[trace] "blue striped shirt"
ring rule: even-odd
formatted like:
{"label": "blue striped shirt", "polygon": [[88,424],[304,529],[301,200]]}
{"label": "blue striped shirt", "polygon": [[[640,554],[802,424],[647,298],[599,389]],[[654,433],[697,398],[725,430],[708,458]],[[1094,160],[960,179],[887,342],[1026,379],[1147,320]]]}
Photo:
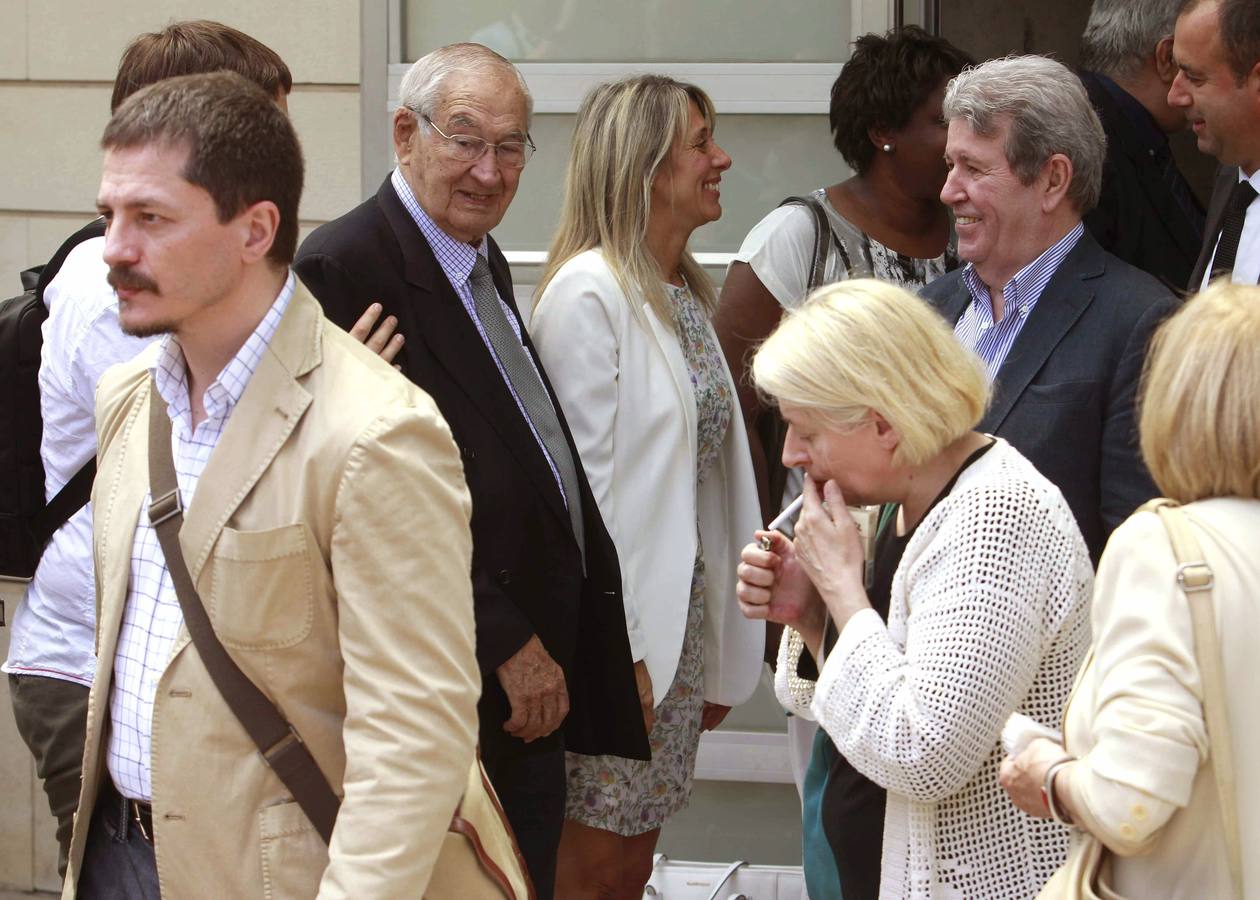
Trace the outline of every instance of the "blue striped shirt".
{"label": "blue striped shirt", "polygon": [[989,288],[981,279],[971,264],[965,266],[962,277],[972,299],[955,326],[955,335],[964,346],[974,351],[984,360],[989,380],[993,381],[1042,293],[1062,262],[1083,235],[1084,227],[1079,223],[1037,258],[1014,275],[1003,288],[1004,315],[998,322],[993,319],[992,297]]}
{"label": "blue striped shirt", "polygon": [[[440,266],[469,316],[544,456],[567,508],[569,502],[557,466],[534,425],[495,349],[476,310],[470,277],[478,254],[488,259],[488,242],[484,237],[477,247],[458,240],[445,233],[421,207],[400,169],[396,167],[390,178],[396,194],[414,221],[432,250]],[[524,344],[519,323],[514,314],[500,296],[499,301],[505,317],[517,338]],[[525,354],[537,373],[537,364],[526,347]]]}

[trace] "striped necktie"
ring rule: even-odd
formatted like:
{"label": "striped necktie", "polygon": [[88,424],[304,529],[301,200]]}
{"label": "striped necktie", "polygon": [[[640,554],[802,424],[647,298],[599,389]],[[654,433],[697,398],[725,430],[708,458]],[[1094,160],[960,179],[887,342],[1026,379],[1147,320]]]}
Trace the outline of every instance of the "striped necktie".
{"label": "striped necktie", "polygon": [[537,371],[507,319],[485,257],[478,253],[470,278],[476,313],[512,387],[557,471],[569,514],[575,538],[584,558],[584,534],[580,491],[574,460],[555,409]]}

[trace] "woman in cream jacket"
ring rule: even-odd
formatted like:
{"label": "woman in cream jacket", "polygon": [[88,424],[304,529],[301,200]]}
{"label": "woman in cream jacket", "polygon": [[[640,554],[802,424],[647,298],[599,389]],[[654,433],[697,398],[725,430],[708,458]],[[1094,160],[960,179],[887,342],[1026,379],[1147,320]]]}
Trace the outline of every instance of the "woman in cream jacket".
{"label": "woman in cream jacket", "polygon": [[[1017,806],[1035,817],[1051,817],[1051,798],[1057,817],[1073,826],[1073,854],[1084,853],[1086,832],[1106,847],[1110,888],[1124,898],[1224,898],[1237,896],[1229,868],[1226,832],[1204,711],[1204,682],[1189,605],[1202,597],[1188,597],[1178,586],[1179,567],[1165,528],[1153,511],[1139,511],[1114,532],[1100,561],[1092,611],[1094,646],[1065,714],[1065,746],[1043,738],[1003,764],[1001,780]],[[1233,792],[1241,859],[1242,897],[1260,899],[1260,765],[1260,707],[1256,703],[1255,656],[1260,627],[1260,419],[1260,288],[1218,283],[1190,301],[1155,334],[1144,380],[1139,426],[1143,456],[1161,492],[1178,502],[1214,576],[1210,597],[1215,617],[1235,779]]]}
{"label": "woman in cream jacket", "polygon": [[556,390],[621,564],[627,625],[653,756],[651,763],[570,754],[567,817],[560,851],[557,894],[567,897],[642,897],[660,826],[688,801],[699,735],[753,693],[760,670],[764,628],[742,619],[735,602],[735,573],[739,549],[760,523],[747,443],[731,380],[709,320],[716,292],[685,248],[692,230],[721,216],[718,185],[731,160],[713,140],[713,106],[702,90],[665,77],[642,76],[596,87],[579,109],[561,220],[530,328]]}

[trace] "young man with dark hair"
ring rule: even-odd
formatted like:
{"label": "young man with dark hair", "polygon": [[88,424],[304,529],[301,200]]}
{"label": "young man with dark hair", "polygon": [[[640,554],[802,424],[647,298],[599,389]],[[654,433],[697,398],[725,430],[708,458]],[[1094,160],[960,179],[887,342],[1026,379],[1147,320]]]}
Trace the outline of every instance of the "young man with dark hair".
{"label": "young man with dark hair", "polygon": [[[300,147],[289,120],[263,91],[231,72],[166,79],[132,96],[115,114],[101,139],[105,154],[98,207],[109,223],[104,256],[125,333],[164,336],[135,359],[109,370],[98,389],[99,466],[93,505],[99,619],[97,669],[88,716],[81,797],[64,896],[86,898],[223,896],[422,897],[474,761],[480,684],[474,648],[469,499],[458,449],[433,400],[328,320],[289,268],[303,172]],[[340,802],[326,845],[297,787],[281,777],[283,750],[261,754],[220,684],[222,666],[198,624],[197,609],[234,663],[280,712],[301,745]],[[427,540],[416,542],[410,521],[424,521]],[[175,487],[168,495],[159,485],[164,468]]]}
{"label": "young man with dark hair", "polygon": [[141,34],[129,44],[120,61],[111,99],[111,112],[115,111],[134,92],[159,80],[180,75],[219,71],[234,71],[259,85],[283,107],[293,85],[292,76],[287,66],[275,51],[248,35],[222,23],[205,20],[175,22],[160,31]]}
{"label": "young man with dark hair", "polygon": [[[72,821],[78,797],[87,700],[95,664],[91,513],[85,506],[53,535],[13,620],[9,656],[4,666],[18,730],[31,752],[57,825],[60,871],[64,874]],[[105,238],[95,237],[76,246],[44,293],[49,310],[39,378],[43,430],[41,452],[46,478],[46,496],[51,499],[96,452],[94,400],[97,381],[108,367],[132,358],[148,343],[145,339],[127,335],[119,328],[117,298],[106,280],[107,266],[102,260]],[[255,82],[281,105],[293,83],[289,70],[274,51],[244,33],[213,21],[174,23],[163,30],[138,36],[122,55],[111,102],[114,109],[139,88],[171,76],[220,70],[234,71]],[[290,224],[290,256],[297,229],[295,217]]]}

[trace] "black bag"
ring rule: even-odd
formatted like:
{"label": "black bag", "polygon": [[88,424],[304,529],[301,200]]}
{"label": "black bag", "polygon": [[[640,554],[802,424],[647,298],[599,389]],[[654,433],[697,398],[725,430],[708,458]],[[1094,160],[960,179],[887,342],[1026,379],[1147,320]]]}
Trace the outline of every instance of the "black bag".
{"label": "black bag", "polygon": [[95,457],[84,465],[51,501],[45,504],[45,475],[40,452],[42,425],[38,380],[42,343],[42,325],[49,315],[43,301],[44,292],[73,248],[84,241],[105,234],[104,219],[98,219],[68,237],[47,264],[21,272],[22,294],[0,302],[0,404],[0,580],[29,581],[33,576],[43,549],[53,534],[88,501],[95,470]]}

